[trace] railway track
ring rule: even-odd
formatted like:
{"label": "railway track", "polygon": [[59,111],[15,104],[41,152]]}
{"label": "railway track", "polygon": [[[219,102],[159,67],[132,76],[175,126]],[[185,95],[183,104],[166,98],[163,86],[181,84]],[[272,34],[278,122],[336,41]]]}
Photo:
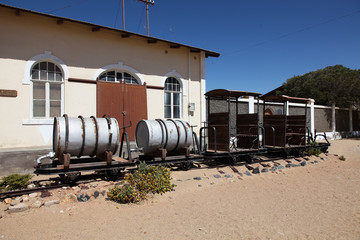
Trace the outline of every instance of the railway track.
{"label": "railway track", "polygon": [[[85,175],[79,175],[78,178],[73,181],[66,183],[62,183],[61,177],[54,178],[50,178],[45,180],[37,181],[33,182],[39,185],[41,181],[54,181],[51,185],[27,189],[18,190],[5,192],[0,192],[0,201],[6,198],[10,198],[32,193],[37,192],[45,192],[49,190],[83,184],[94,182],[98,181],[99,178],[103,179],[112,180],[116,180],[113,178],[107,178],[107,176],[99,172],[94,173]],[[235,173],[239,171],[235,167],[238,166],[245,165],[248,169],[252,169],[251,165],[259,163],[265,165],[269,162],[273,162],[279,160],[289,161],[289,159],[293,159],[299,162],[299,158],[292,158],[270,157],[264,158],[256,157],[253,162],[249,164],[245,162],[237,162],[234,166],[230,165],[225,161],[213,160],[209,162],[204,163],[200,164],[201,163],[197,161],[193,161],[190,165],[197,168],[201,168],[203,164],[209,167],[229,166]],[[129,168],[122,172],[122,176],[118,175],[116,179],[121,180],[126,172],[130,172],[135,170],[137,168]],[[158,164],[165,163],[163,162],[155,162]]]}
{"label": "railway track", "polygon": [[54,189],[61,188],[61,187],[68,186],[68,184],[60,184],[56,185],[48,186],[34,188],[28,189],[16,190],[12,191],[2,192],[0,194],[0,199],[10,198],[32,193],[37,192],[43,192]]}
{"label": "railway track", "polygon": [[[41,186],[42,187],[37,187],[29,189],[23,189],[11,191],[4,192],[0,192],[0,200],[2,200],[6,198],[10,198],[32,193],[39,192],[46,192],[50,190],[57,189],[64,187],[70,187],[75,185],[86,184],[92,182],[94,182],[101,177],[103,177],[101,174],[97,173],[92,173],[94,174],[81,175],[74,181],[63,183],[61,181],[61,177],[58,177],[46,179],[39,181],[34,181],[33,183],[40,186],[40,182],[45,181],[52,181],[54,182],[49,185]],[[121,177],[117,178],[121,180]]]}

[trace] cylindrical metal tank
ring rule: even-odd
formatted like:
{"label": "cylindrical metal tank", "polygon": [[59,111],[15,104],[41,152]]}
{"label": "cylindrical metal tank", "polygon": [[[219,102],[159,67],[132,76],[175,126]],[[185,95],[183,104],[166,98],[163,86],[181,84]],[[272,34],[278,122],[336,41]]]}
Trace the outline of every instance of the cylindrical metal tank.
{"label": "cylindrical metal tank", "polygon": [[65,115],[62,117],[54,117],[53,134],[53,149],[56,158],[61,158],[62,154],[67,153],[77,157],[86,156],[94,156],[103,157],[106,151],[110,151],[114,154],[117,150],[119,145],[119,128],[117,120],[114,118],[97,118],[93,117],[87,118],[80,116],[77,118],[68,117]]}
{"label": "cylindrical metal tank", "polygon": [[190,146],[192,142],[192,130],[190,126],[186,121],[169,119],[165,121],[158,119],[156,120],[141,120],[137,125],[135,134],[136,142],[137,146],[143,149],[144,154],[150,154],[162,148],[167,150],[167,152],[171,152],[179,150],[186,147]]}

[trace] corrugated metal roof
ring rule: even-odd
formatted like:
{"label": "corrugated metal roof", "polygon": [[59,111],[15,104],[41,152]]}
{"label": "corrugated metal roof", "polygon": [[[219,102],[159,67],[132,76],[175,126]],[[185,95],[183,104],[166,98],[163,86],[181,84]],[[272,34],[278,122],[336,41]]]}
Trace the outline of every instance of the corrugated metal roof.
{"label": "corrugated metal roof", "polygon": [[111,31],[115,31],[121,33],[123,37],[127,37],[134,36],[140,37],[146,39],[148,43],[152,43],[161,42],[169,44],[171,48],[175,48],[184,47],[189,48],[191,52],[201,52],[201,51],[205,52],[205,56],[208,57],[219,57],[220,53],[215,52],[191,46],[178,43],[166,40],[135,33],[127,31],[109,27],[99,25],[87,22],[85,22],[68,18],[61,17],[54,15],[37,12],[31,10],[19,8],[0,3],[0,7],[9,8],[9,9],[13,9],[18,13],[22,12],[21,11],[29,13],[43,16],[53,18],[59,21],[66,21],[92,26],[93,29],[106,29]]}

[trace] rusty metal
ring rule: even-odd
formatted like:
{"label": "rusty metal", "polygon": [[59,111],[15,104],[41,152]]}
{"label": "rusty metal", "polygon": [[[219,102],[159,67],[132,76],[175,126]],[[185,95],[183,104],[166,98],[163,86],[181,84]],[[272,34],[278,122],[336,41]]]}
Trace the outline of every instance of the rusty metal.
{"label": "rusty metal", "polygon": [[82,138],[83,139],[81,149],[79,154],[78,157],[81,157],[83,153],[85,145],[85,141],[86,137],[85,139],[86,134],[85,129],[85,124],[84,119],[81,115],[77,117],[80,118],[82,125],[82,131],[83,129]]}
{"label": "rusty metal", "polygon": [[106,151],[106,163],[107,165],[111,165],[112,161],[112,159],[113,155],[111,151]]}
{"label": "rusty metal", "polygon": [[93,116],[89,117],[91,118],[95,126],[94,132],[95,134],[95,145],[94,150],[92,154],[88,154],[92,157],[95,155],[96,155],[98,143],[98,136],[99,134],[98,129],[98,125],[95,117]]}
{"label": "rusty metal", "polygon": [[63,163],[64,169],[69,169],[71,158],[71,156],[68,152],[67,154],[63,154]]}
{"label": "rusty metal", "polygon": [[[103,116],[107,114],[116,119],[119,123],[123,123],[123,125],[127,125],[130,121],[135,123],[143,119],[147,119],[147,104],[146,85],[138,85],[122,83],[114,83],[99,81],[97,81],[97,116],[99,117]],[[135,140],[135,126],[131,126],[127,131],[129,136],[130,142]],[[121,120],[123,120],[123,112],[127,113],[126,114],[126,122]]]}

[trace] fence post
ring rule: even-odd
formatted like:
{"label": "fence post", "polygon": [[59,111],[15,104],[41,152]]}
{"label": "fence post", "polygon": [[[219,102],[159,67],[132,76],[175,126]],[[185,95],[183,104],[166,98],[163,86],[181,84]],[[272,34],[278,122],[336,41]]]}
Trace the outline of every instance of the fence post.
{"label": "fence post", "polygon": [[310,130],[313,136],[315,136],[315,112],[314,108],[315,109],[314,105],[315,101],[314,99],[310,99]]}
{"label": "fence post", "polygon": [[332,103],[332,131],[333,137],[335,140],[336,125],[336,116],[335,103]]}
{"label": "fence post", "polygon": [[252,114],[254,113],[254,96],[249,96],[249,97],[248,101],[249,100],[248,104],[249,108],[249,112],[247,113]]}

